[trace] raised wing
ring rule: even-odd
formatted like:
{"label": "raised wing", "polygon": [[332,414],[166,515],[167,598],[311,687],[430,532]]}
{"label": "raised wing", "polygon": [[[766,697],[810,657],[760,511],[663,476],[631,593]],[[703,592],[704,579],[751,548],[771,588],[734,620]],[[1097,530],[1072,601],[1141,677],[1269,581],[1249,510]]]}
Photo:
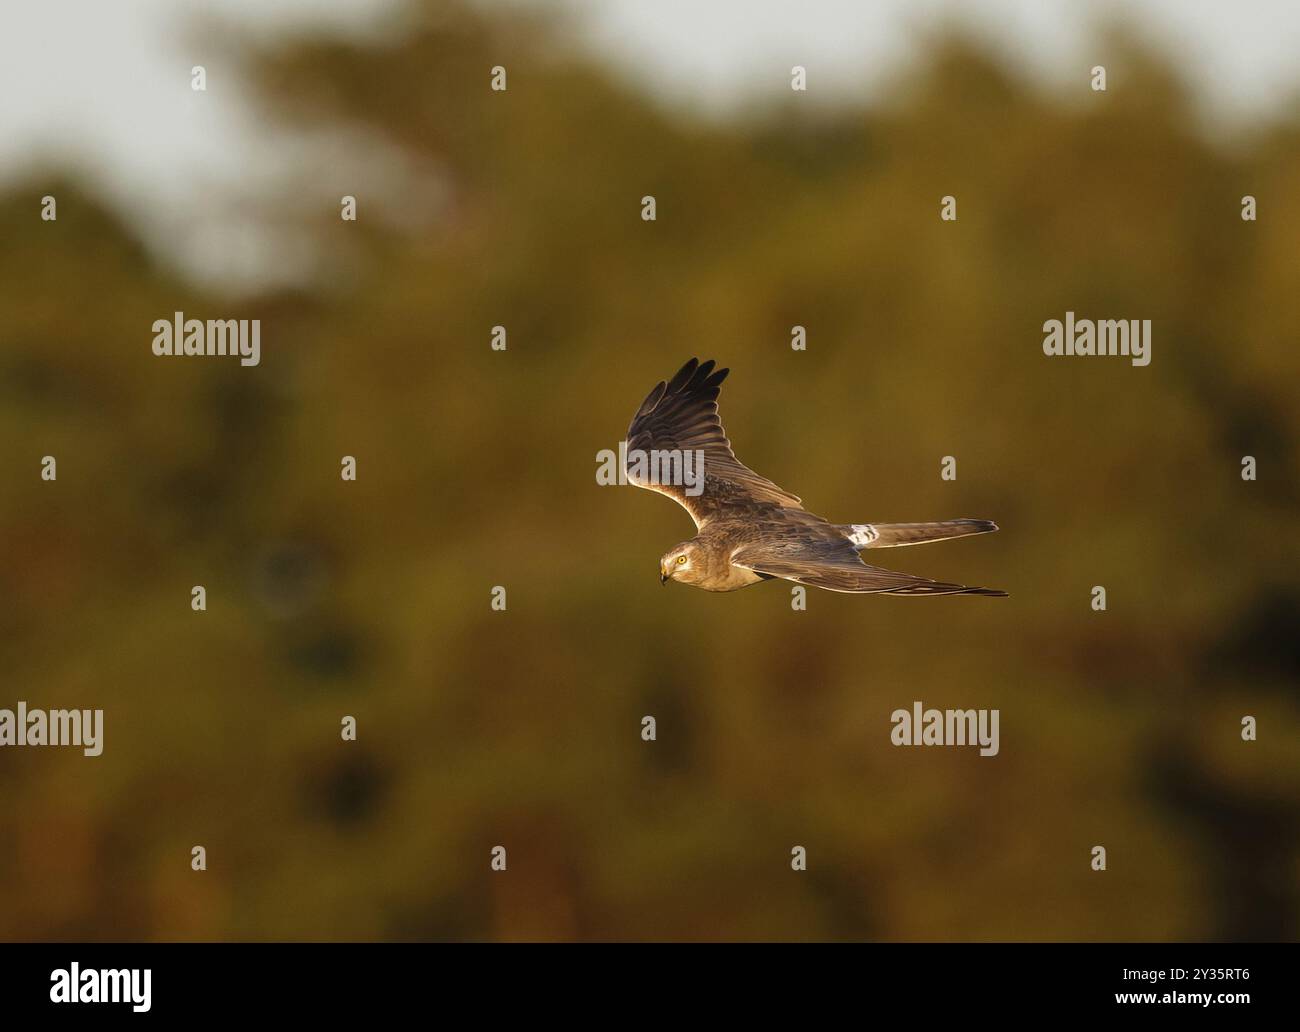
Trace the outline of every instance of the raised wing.
{"label": "raised wing", "polygon": [[936,581],[867,565],[861,561],[852,543],[838,534],[826,534],[815,526],[779,537],[743,546],[732,557],[732,564],[764,574],[839,592],[910,595],[972,594],[1005,597],[1004,591]]}
{"label": "raised wing", "polygon": [[[630,483],[670,496],[690,513],[698,528],[725,511],[746,509],[757,504],[795,509],[802,508],[800,499],[747,467],[736,458],[719,417],[717,401],[721,384],[730,370],[725,368],[714,371],[715,361],[700,362],[693,357],[666,383],[660,382],[648,395],[633,418],[628,430],[626,471]],[[654,475],[664,469],[665,456],[702,453],[703,467],[702,492],[692,493],[684,483],[663,483],[670,478]]]}

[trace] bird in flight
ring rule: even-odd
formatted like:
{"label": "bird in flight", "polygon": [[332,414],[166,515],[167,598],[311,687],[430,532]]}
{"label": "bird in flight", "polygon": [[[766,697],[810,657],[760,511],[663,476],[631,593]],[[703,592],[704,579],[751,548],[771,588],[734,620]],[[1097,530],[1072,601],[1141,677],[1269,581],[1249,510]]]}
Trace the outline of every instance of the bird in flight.
{"label": "bird in flight", "polygon": [[[717,399],[728,369],[692,358],[667,382],[658,383],[636,411],[627,434],[624,468],[629,483],[664,494],[684,507],[697,525],[696,536],[673,547],[660,560],[660,582],[678,581],[712,591],[731,591],[775,577],[839,592],[908,595],[968,594],[1005,597],[1004,591],[936,581],[865,564],[858,553],[865,549],[912,545],[990,532],[999,529],[991,520],[964,519],[924,523],[834,524],[804,509],[799,498],[751,470],[736,458],[719,417]],[[642,458],[671,455],[698,458],[704,469],[693,478],[659,477]]]}

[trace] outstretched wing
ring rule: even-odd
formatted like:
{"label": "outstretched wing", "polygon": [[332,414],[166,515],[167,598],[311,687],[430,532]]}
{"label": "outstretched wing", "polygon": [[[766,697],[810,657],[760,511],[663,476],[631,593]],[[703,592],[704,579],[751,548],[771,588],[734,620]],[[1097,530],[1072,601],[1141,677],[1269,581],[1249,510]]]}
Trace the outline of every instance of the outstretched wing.
{"label": "outstretched wing", "polygon": [[[668,383],[660,382],[648,395],[633,418],[627,434],[628,461],[626,467],[629,482],[671,497],[690,513],[698,528],[724,511],[762,504],[795,509],[802,508],[800,499],[747,467],[736,458],[719,417],[717,401],[721,384],[730,370],[725,368],[714,371],[715,361],[700,362],[692,357]],[[655,469],[654,462],[634,461],[636,455],[651,456],[667,453],[701,453],[703,461],[703,489],[692,494],[685,484],[653,482],[669,478],[647,476],[646,468]]]}
{"label": "outstretched wing", "polygon": [[732,557],[732,564],[763,574],[839,592],[915,595],[972,594],[1006,597],[1003,591],[936,581],[867,565],[861,561],[852,543],[837,533],[827,534],[818,527],[793,527],[779,537],[742,546]]}

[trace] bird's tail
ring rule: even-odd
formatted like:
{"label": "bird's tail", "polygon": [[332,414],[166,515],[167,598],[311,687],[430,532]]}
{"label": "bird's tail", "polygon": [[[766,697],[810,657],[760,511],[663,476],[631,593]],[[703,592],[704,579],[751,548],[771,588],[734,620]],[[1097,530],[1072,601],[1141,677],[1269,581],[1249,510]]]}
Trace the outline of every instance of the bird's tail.
{"label": "bird's tail", "polygon": [[841,525],[837,528],[859,549],[906,546],[991,532],[999,529],[993,521],[974,519],[959,519],[950,521],[921,523],[884,523]]}

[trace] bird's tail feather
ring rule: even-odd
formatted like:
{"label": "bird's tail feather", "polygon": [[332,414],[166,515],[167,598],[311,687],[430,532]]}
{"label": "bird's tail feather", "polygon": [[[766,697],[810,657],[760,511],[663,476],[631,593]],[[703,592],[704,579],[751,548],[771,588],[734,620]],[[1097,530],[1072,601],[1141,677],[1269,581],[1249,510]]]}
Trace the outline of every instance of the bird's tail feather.
{"label": "bird's tail feather", "polygon": [[999,529],[993,521],[976,519],[958,519],[949,521],[922,523],[884,523],[841,525],[838,529],[859,549],[906,546],[991,532]]}

